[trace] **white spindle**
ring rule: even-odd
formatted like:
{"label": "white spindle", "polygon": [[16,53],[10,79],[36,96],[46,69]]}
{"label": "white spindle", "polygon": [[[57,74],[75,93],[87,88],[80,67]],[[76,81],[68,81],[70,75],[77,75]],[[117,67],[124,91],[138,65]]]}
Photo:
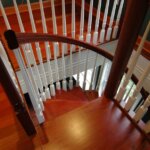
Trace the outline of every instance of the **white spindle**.
{"label": "white spindle", "polygon": [[[73,89],[73,66],[72,53],[75,49],[75,46],[73,45],[71,45],[70,50],[70,74],[69,85],[69,89]],[[72,38],[75,38],[75,0],[72,0]]]}
{"label": "white spindle", "polygon": [[146,80],[146,78],[150,72],[150,64],[149,64],[144,72],[141,76],[136,86],[136,88],[133,93],[131,97],[130,96],[125,106],[125,108],[128,112],[136,100],[136,98],[138,94],[141,90],[145,80]]}
{"label": "white spindle", "polygon": [[117,17],[115,25],[113,29],[112,37],[114,40],[117,36],[118,31],[119,27],[119,23],[121,16],[124,2],[124,0],[121,0],[119,8]]}
{"label": "white spindle", "polygon": [[105,33],[105,29],[107,22],[107,18],[109,6],[110,0],[107,0],[105,8],[105,10],[103,18],[102,28],[100,34],[100,42],[103,43],[104,41]]}
{"label": "white spindle", "polygon": [[[52,14],[53,30],[53,33],[56,34],[57,34],[57,27],[56,18],[55,9],[54,0],[51,0]],[[59,53],[59,49],[58,42],[54,42],[54,51],[56,51],[55,54],[56,52],[56,56],[57,56],[61,55]]]}
{"label": "white spindle", "polygon": [[[60,90],[59,73],[58,68],[57,56],[59,55],[59,47],[58,42],[54,42],[54,53],[55,67],[57,80],[56,85],[57,90]],[[57,27],[56,18],[55,11],[54,0],[51,0],[52,13],[53,27],[53,33],[56,34],[57,34]]]}
{"label": "white spindle", "polygon": [[113,23],[116,10],[116,7],[118,3],[118,0],[114,0],[114,2],[112,10],[110,19],[109,26],[107,30],[106,36],[106,40],[109,41],[111,37],[112,29],[112,27]]}
{"label": "white spindle", "polygon": [[[51,50],[50,52],[50,47],[49,42],[45,42],[44,45],[45,45],[46,53],[47,63],[48,67],[48,71],[50,79],[50,91],[52,96],[55,96],[56,95],[55,88],[53,82],[54,82],[53,79],[52,71],[51,66],[50,60],[51,54],[50,55]],[[44,33],[48,33],[47,28],[45,16],[43,5],[43,4],[42,0],[39,0],[40,8],[42,23],[43,31]],[[39,57],[42,63],[42,57],[39,52]],[[41,69],[44,73],[44,67],[45,66],[41,67]]]}
{"label": "white spindle", "polygon": [[[84,9],[85,5],[84,7],[85,3],[85,0],[82,0],[82,2],[81,6],[82,4],[81,8],[80,23],[80,31],[79,40],[82,40],[83,42],[83,38],[84,24]],[[78,56],[78,65],[77,63],[78,68],[77,77],[76,86],[79,86],[80,74],[80,69],[81,55],[81,47],[79,47]]]}
{"label": "white spindle", "polygon": [[86,42],[90,42],[91,38],[91,31],[92,19],[93,5],[93,0],[91,0],[90,3],[89,13],[88,20],[88,24],[86,38]]}
{"label": "white spindle", "polygon": [[7,28],[8,30],[11,29],[9,22],[4,9],[2,4],[1,0],[0,1],[0,7],[2,14],[3,17]]}
{"label": "white spindle", "polygon": [[149,95],[142,106],[140,106],[140,107],[135,114],[133,118],[136,122],[140,120],[141,118],[142,120],[142,118],[147,111],[148,111],[148,107],[150,106],[150,95]]}
{"label": "white spindle", "polygon": [[14,49],[13,51],[17,59],[18,63],[20,66],[20,68],[22,72],[23,77],[24,77],[27,88],[29,91],[28,90],[30,97],[31,101],[33,105],[33,107],[34,109],[39,123],[43,123],[45,121],[44,116],[42,112],[41,105],[39,103],[38,97],[37,99],[35,92],[33,87],[32,89],[32,86],[31,81],[26,70],[25,64],[24,64],[22,56],[20,51],[21,51],[19,48],[18,49]]}
{"label": "white spindle", "polygon": [[[49,90],[45,82],[45,85],[43,84],[41,79],[40,75],[36,62],[33,52],[31,44],[26,44],[23,48],[26,58],[27,60],[29,56],[30,57],[31,57],[29,61],[31,63],[27,65],[30,67],[32,67],[29,65],[33,63],[34,64],[34,68],[37,76],[37,83],[38,87],[42,93],[42,95],[40,96],[44,97],[43,86],[44,85],[46,89],[45,90],[46,98],[51,98]],[[25,32],[23,24],[18,8],[16,1],[17,0],[13,0],[14,5],[18,21],[21,32]],[[34,80],[35,83],[35,78],[34,76],[32,77]],[[33,74],[34,73],[31,73],[31,77]],[[25,52],[26,51],[28,52]],[[32,61],[34,62],[31,62]]]}
{"label": "white spindle", "polygon": [[[63,75],[62,87],[64,91],[67,91],[67,87],[66,74],[66,69],[65,64],[66,66],[65,61],[64,53],[65,54],[67,54],[67,44],[66,43],[62,43],[62,61]],[[62,19],[63,33],[64,36],[67,36],[66,19],[66,15],[65,6],[65,0],[62,0]]]}
{"label": "white spindle", "polygon": [[145,124],[144,129],[144,130],[146,133],[150,133],[150,120]]}
{"label": "white spindle", "polygon": [[[27,45],[22,45],[22,48],[24,52],[26,60],[27,60],[27,63],[29,70],[30,75],[33,82],[32,82],[35,92],[35,93],[37,96],[39,100],[39,101],[41,104],[41,106],[44,110],[43,103],[41,103],[41,101],[40,95],[38,89],[40,89],[42,99],[45,100],[46,100],[45,93],[43,92],[43,88],[42,81],[40,79],[40,75],[38,73],[39,73],[38,70],[36,70],[37,74],[38,74],[37,76],[39,81],[37,82],[35,79],[34,74],[32,68],[30,64],[32,64],[31,59],[30,60],[31,56],[33,60],[34,55],[33,57],[32,49],[29,44],[25,44]],[[18,21],[21,32],[25,32],[24,28],[19,12],[16,1],[14,0],[13,1],[14,5]],[[38,83],[38,87],[37,85]]]}
{"label": "white spindle", "polygon": [[[65,4],[65,0],[62,0],[62,23],[63,35],[66,36],[67,36],[67,32],[66,21],[66,15]],[[64,54],[67,54],[68,50],[67,49],[67,45],[68,44],[64,43],[62,44],[62,48],[64,52]]]}
{"label": "white spindle", "polygon": [[101,91],[99,92],[101,96],[102,93],[104,91],[102,90],[103,88],[102,83],[102,79],[104,72],[106,62],[106,58],[103,58],[103,62],[100,69],[100,72],[97,85],[96,88],[96,90]]}
{"label": "white spindle", "polygon": [[80,31],[79,40],[83,40],[84,24],[84,14],[85,4],[85,0],[82,0],[81,12],[80,21]]}
{"label": "white spindle", "polygon": [[144,43],[148,35],[150,28],[150,22],[149,22],[143,36],[139,46],[134,56],[131,61],[131,63],[129,67],[129,69],[126,75],[125,74],[125,79],[116,96],[116,98],[118,101],[122,100],[124,94],[126,90],[126,87],[132,75],[134,69],[136,65],[138,59],[142,50]]}
{"label": "white spindle", "polygon": [[92,90],[94,77],[95,75],[95,73],[96,69],[95,71],[96,67],[96,61],[97,63],[98,54],[96,52],[96,58],[94,60],[94,64],[92,73],[91,78],[90,86],[90,90]]}
{"label": "white spindle", "polygon": [[[88,20],[88,24],[86,38],[86,42],[88,42],[88,44],[91,40],[91,31],[92,19],[93,5],[93,0],[91,0],[90,3],[89,13]],[[85,91],[86,84],[87,72],[88,62],[89,50],[87,50],[86,59],[85,66],[84,79],[83,84],[83,88]]]}
{"label": "white spindle", "polygon": [[[38,107],[43,110],[44,109],[43,104],[40,98],[38,99],[37,94],[34,90],[33,85],[34,84],[30,84],[29,78],[25,76],[27,75],[24,74],[26,70],[24,69],[25,70],[21,73],[23,74],[25,83],[29,85],[25,85],[27,86],[27,91],[28,91],[31,98],[32,98],[31,102],[32,101],[32,103],[34,103],[33,98],[33,96],[35,101],[36,99],[39,104],[39,106]],[[3,14],[5,18],[5,25],[6,23],[9,30],[11,28],[8,20],[3,7],[2,2],[1,5],[0,5],[3,10]],[[40,119],[39,122],[43,122],[41,121],[44,120],[39,116],[37,116],[41,118],[37,118]],[[33,90],[31,90],[32,87]],[[44,93],[43,94],[44,96]]]}
{"label": "white spindle", "polygon": [[101,5],[102,0],[99,0],[97,10],[96,19],[95,26],[95,30],[93,36],[93,44],[97,44],[98,36],[98,31],[100,19]]}
{"label": "white spindle", "polygon": [[109,75],[111,67],[111,62],[109,61],[105,58],[104,57],[104,61],[101,69],[103,69],[99,71],[103,74],[100,74],[99,91],[98,89],[99,92],[100,97],[101,96],[105,88]]}
{"label": "white spindle", "polygon": [[[98,36],[98,31],[100,18],[101,4],[102,0],[99,0],[97,11],[96,20],[95,25],[95,29],[93,37],[93,44],[97,44]],[[92,89],[92,85],[94,78],[95,71],[96,67],[97,57],[98,59],[98,55],[96,52],[96,59],[94,61],[93,71],[92,72],[90,85],[90,89]]]}
{"label": "white spindle", "polygon": [[[24,52],[26,59],[28,67],[28,68],[30,75],[31,81],[34,81],[32,82],[35,92],[35,93],[38,99],[41,106],[42,110],[44,110],[44,107],[41,99],[40,96],[38,89],[38,87],[35,79],[34,78],[35,75],[34,74],[32,69],[30,65],[30,61],[28,57],[28,50],[27,52],[26,48],[24,44],[22,47],[25,51]],[[44,100],[46,100],[45,95],[43,95],[45,96],[41,95],[42,99],[44,97],[43,101]]]}

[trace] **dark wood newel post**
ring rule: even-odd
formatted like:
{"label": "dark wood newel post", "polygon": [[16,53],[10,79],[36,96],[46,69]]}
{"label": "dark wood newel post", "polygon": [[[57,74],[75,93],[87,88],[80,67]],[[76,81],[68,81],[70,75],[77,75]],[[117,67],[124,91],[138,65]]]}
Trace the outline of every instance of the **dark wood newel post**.
{"label": "dark wood newel post", "polygon": [[0,82],[2,85],[8,97],[10,102],[14,109],[17,117],[19,121],[25,130],[28,135],[32,135],[36,133],[36,131],[33,123],[27,111],[25,106],[22,101],[21,97],[18,92],[8,72],[0,56]]}
{"label": "dark wood newel post", "polygon": [[105,96],[110,99],[113,99],[117,91],[119,84],[124,73],[128,62],[133,50],[139,32],[145,16],[149,6],[149,0],[127,0],[127,6],[123,23],[119,38],[118,44],[113,61],[112,66],[108,80],[104,93]]}

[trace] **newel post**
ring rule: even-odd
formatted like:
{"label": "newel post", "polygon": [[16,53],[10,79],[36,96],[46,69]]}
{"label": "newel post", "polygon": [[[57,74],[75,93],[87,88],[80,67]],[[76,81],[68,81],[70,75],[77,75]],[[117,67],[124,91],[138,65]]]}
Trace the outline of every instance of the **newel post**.
{"label": "newel post", "polygon": [[132,53],[136,40],[142,24],[149,5],[149,0],[127,0],[127,5],[125,15],[123,22],[122,27],[119,38],[118,44],[114,57],[113,61],[112,66],[107,84],[105,89],[104,94],[107,98],[113,99],[117,91],[119,84],[124,73],[130,57]]}

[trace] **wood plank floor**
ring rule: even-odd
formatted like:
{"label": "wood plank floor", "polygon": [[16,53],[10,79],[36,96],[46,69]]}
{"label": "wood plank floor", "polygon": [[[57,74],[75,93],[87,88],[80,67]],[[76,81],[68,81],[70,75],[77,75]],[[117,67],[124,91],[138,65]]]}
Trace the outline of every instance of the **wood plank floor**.
{"label": "wood plank floor", "polygon": [[0,103],[1,101],[0,110],[0,150],[7,150],[11,149],[16,150],[37,150],[41,149],[46,150],[104,150],[149,150],[150,146],[143,138],[130,122],[115,105],[112,101],[107,100],[104,98],[90,102],[90,103],[83,106],[60,116],[55,119],[47,120],[42,126],[36,125],[37,135],[32,137],[28,137],[23,130],[16,118],[4,92],[1,86],[0,89]]}

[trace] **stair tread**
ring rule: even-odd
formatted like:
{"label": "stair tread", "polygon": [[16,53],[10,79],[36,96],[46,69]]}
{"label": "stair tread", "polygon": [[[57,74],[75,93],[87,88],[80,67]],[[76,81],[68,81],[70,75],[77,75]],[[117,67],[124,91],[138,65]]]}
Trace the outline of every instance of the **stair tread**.
{"label": "stair tread", "polygon": [[75,109],[84,105],[88,103],[86,100],[86,102],[84,101],[77,101],[70,99],[72,100],[64,100],[58,99],[56,100],[51,100],[47,101],[44,105],[45,107],[45,111],[44,113],[46,120],[54,119],[55,118],[66,113]]}
{"label": "stair tread", "polygon": [[97,150],[104,149],[109,150],[113,149],[117,150],[125,150],[134,148],[135,149],[141,149],[145,148],[147,150],[150,146],[147,142],[143,143],[143,138],[139,131],[138,131],[128,119],[115,104],[114,102],[103,97],[95,101],[90,102],[86,105],[80,107],[59,117],[52,121],[51,120],[44,123],[42,129],[45,133],[47,140],[51,142],[45,144],[44,147],[46,149],[65,149],[63,148],[74,150],[78,149],[80,150],[91,149]]}
{"label": "stair tread", "polygon": [[85,96],[81,88],[79,87],[75,87],[71,90],[65,91],[62,90],[58,91],[57,89],[56,94],[56,96],[51,98],[54,100],[60,99],[63,100],[67,100],[82,101],[88,101],[87,97]]}

